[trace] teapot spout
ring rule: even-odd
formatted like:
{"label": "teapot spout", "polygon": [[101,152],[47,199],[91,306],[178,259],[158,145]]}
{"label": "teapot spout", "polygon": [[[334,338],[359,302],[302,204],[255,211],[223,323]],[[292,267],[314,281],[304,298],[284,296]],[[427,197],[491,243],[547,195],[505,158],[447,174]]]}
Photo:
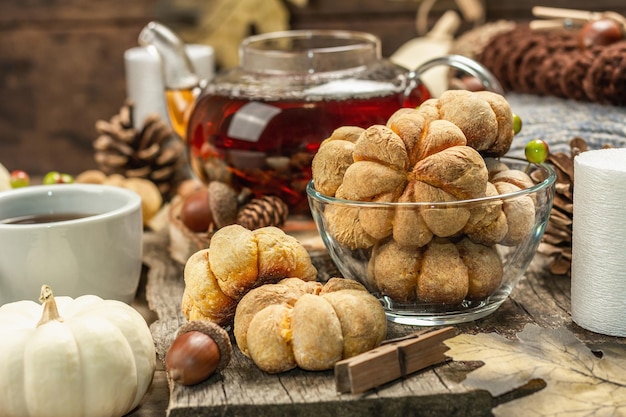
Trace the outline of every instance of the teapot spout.
{"label": "teapot spout", "polygon": [[153,21],[147,24],[139,34],[138,43],[142,46],[148,46],[151,51],[159,56],[162,65],[165,89],[164,93],[168,113],[172,127],[179,137],[186,141],[186,134],[189,118],[200,89],[200,80],[193,68],[193,64],[186,52],[184,43],[181,38],[165,25]]}

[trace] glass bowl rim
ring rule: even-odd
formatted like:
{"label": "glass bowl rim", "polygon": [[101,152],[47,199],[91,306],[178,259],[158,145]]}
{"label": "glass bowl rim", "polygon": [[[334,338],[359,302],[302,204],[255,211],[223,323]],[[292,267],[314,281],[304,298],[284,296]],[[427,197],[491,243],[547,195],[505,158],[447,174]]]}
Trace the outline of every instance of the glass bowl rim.
{"label": "glass bowl rim", "polygon": [[498,195],[490,196],[446,202],[374,202],[342,199],[323,194],[316,190],[314,186],[314,181],[312,178],[307,184],[306,191],[309,198],[329,204],[352,206],[363,208],[387,208],[410,207],[428,207],[433,208],[437,207],[448,208],[452,206],[461,206],[487,202],[507,200],[526,195],[533,194],[552,186],[556,181],[557,177],[556,172],[549,164],[543,163],[531,163],[522,158],[507,156],[496,158],[499,160],[511,160],[517,163],[525,163],[534,166],[543,168],[548,174],[544,180],[530,187],[512,192]]}

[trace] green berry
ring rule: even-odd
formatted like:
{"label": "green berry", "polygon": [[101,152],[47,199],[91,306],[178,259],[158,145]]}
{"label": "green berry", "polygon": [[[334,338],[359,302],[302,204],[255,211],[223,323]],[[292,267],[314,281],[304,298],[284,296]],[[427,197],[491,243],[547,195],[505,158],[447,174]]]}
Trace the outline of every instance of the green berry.
{"label": "green berry", "polygon": [[526,145],[525,150],[525,155],[527,160],[532,163],[540,163],[544,162],[547,158],[549,154],[549,146],[544,140],[536,139],[531,141]]}
{"label": "green berry", "polygon": [[44,177],[42,182],[46,185],[59,184],[66,184],[73,183],[74,179],[71,175],[67,174],[63,174],[57,171],[52,171],[47,173]]}
{"label": "green berry", "polygon": [[10,184],[12,188],[19,188],[28,186],[30,183],[30,177],[25,171],[21,170],[15,170],[10,173]]}
{"label": "green berry", "polygon": [[43,178],[42,183],[46,185],[56,184],[60,182],[60,179],[61,175],[59,172],[55,171],[51,171],[46,174]]}
{"label": "green berry", "polygon": [[521,131],[522,127],[522,120],[519,115],[515,114],[513,114],[513,128],[514,134],[518,134]]}
{"label": "green berry", "polygon": [[74,178],[72,175],[66,174],[61,174],[61,183],[68,184],[70,184],[74,182]]}

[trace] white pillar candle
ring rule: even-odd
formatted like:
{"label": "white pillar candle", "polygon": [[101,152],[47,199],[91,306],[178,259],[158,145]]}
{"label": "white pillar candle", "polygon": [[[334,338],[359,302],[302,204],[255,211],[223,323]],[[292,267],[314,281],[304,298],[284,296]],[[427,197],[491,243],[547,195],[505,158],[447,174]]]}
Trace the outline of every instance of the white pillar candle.
{"label": "white pillar candle", "polygon": [[[155,52],[151,52],[148,47],[134,47],[125,51],[124,57],[125,63],[127,98],[134,103],[133,112],[134,117],[133,121],[135,129],[139,129],[143,126],[146,116],[156,113],[166,121],[169,121],[164,94],[165,87],[164,85],[162,65],[158,56]],[[211,81],[214,75],[214,51],[211,46],[192,44],[186,46],[186,51],[200,80]]]}
{"label": "white pillar candle", "polygon": [[582,327],[597,333],[614,336],[626,337],[626,149],[621,148],[585,151],[574,158],[574,203],[573,210],[571,306],[573,320]]}

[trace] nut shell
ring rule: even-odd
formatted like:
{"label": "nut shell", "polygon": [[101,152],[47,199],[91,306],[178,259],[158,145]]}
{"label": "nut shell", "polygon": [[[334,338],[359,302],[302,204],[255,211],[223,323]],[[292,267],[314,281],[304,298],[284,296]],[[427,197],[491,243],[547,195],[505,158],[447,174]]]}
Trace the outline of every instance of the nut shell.
{"label": "nut shell", "polygon": [[177,337],[167,352],[165,359],[165,364],[168,375],[175,382],[184,385],[195,385],[205,380],[215,372],[220,358],[220,354],[219,349],[213,339],[201,332],[193,331]]}

